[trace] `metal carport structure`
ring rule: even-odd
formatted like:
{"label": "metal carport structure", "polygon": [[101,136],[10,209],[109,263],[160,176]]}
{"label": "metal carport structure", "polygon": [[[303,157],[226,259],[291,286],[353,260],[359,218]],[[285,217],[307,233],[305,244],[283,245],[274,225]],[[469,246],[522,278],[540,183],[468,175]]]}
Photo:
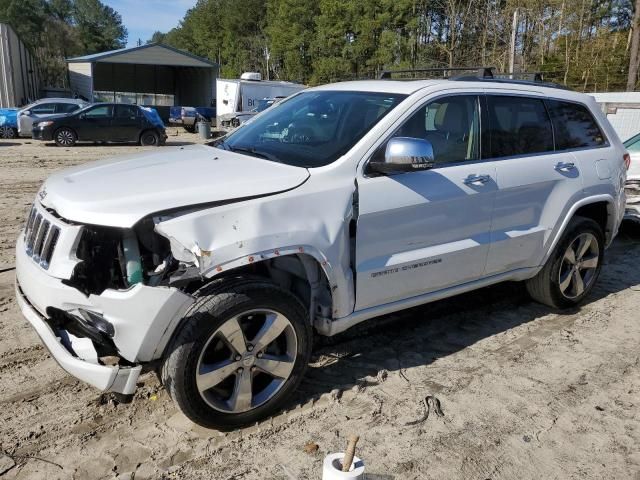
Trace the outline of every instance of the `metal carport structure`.
{"label": "metal carport structure", "polygon": [[162,117],[167,119],[169,107],[175,105],[198,106],[209,106],[213,104],[218,65],[208,60],[163,44],[148,44],[141,46],[127,48],[67,59],[69,74],[70,86],[73,93],[90,101],[111,101],[156,107]]}

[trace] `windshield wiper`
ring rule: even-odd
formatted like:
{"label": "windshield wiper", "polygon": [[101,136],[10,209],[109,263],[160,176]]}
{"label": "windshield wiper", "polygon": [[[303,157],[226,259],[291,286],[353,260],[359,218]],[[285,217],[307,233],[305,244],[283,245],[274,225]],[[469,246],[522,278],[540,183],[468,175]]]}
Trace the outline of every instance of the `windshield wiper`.
{"label": "windshield wiper", "polygon": [[272,161],[280,163],[279,159],[273,155],[262,151],[258,151],[253,147],[233,147],[227,144],[226,143],[227,148],[231,151],[235,153],[243,153],[248,154],[252,156],[258,157]]}

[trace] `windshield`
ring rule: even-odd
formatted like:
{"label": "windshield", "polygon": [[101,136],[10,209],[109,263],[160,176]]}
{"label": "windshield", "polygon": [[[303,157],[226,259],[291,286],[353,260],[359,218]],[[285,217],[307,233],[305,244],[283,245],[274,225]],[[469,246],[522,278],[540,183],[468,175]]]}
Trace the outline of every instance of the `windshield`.
{"label": "windshield", "polygon": [[382,118],[406,97],[405,95],[369,92],[331,91],[318,91],[301,93],[274,106],[212,145],[213,146],[300,167],[320,167],[331,163],[348,151],[352,146]]}

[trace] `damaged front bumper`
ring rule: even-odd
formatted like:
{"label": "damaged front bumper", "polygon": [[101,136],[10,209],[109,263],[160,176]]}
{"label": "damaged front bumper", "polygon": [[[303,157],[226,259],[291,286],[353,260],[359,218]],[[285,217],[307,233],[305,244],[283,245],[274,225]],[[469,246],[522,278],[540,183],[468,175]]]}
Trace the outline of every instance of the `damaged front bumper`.
{"label": "damaged front bumper", "polygon": [[[137,378],[141,370],[141,364],[161,357],[164,349],[175,327],[193,301],[192,297],[174,288],[149,286],[138,284],[126,290],[106,290],[100,295],[86,295],[52,276],[27,254],[22,233],[19,237],[16,248],[16,297],[23,314],[33,327],[61,367],[73,376],[102,390],[130,394],[135,391]],[[55,319],[61,314],[71,319],[75,318],[81,323],[82,319],[78,312],[88,312],[102,319],[109,328],[105,335],[120,360],[117,366],[104,365],[100,360],[103,347],[89,336],[78,335],[78,329],[64,329]]]}
{"label": "damaged front bumper", "polygon": [[142,367],[141,365],[130,367],[108,366],[90,362],[75,356],[70,349],[62,344],[59,333],[54,331],[43,316],[31,305],[21,289],[19,283],[16,281],[16,295],[18,304],[24,316],[31,324],[53,357],[64,370],[73,376],[101,390],[125,394],[134,394],[136,387],[136,383]]}

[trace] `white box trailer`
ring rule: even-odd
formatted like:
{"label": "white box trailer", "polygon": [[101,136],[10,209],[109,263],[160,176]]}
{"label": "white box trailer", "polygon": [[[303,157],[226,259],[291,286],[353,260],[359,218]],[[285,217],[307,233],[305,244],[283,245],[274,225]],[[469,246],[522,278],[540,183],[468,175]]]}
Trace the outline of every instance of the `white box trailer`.
{"label": "white box trailer", "polygon": [[590,94],[601,107],[607,118],[622,141],[625,141],[640,132],[640,92],[603,92]]}
{"label": "white box trailer", "polygon": [[307,87],[305,85],[282,81],[263,81],[259,73],[248,72],[243,74],[240,79],[216,79],[216,108],[217,124],[218,128],[229,125],[234,125],[231,121],[237,114],[250,111],[257,107],[260,100],[270,98],[287,97]]}

